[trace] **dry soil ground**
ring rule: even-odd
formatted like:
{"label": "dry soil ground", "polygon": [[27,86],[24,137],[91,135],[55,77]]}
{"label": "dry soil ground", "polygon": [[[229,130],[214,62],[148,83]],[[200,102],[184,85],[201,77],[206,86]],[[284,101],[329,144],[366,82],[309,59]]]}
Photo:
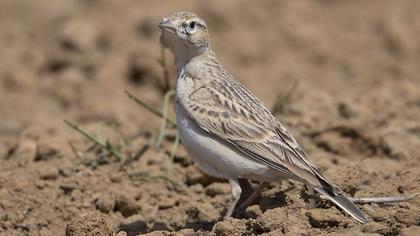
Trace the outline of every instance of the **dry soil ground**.
{"label": "dry soil ground", "polygon": [[[230,198],[228,184],[223,181],[206,177],[191,163],[181,146],[177,152],[173,166],[172,177],[168,181],[168,160],[175,132],[171,129],[158,152],[154,147],[161,120],[133,102],[123,93],[126,89],[160,110],[163,94],[162,71],[156,60],[160,56],[157,25],[161,17],[178,10],[189,10],[200,14],[208,23],[213,41],[212,46],[222,62],[235,76],[270,107],[274,106],[279,119],[290,128],[325,175],[352,196],[400,195],[420,192],[420,1],[335,1],[329,0],[307,1],[110,1],[90,0],[52,1],[46,0],[1,0],[0,5],[0,235],[113,235],[133,235],[155,231],[155,235],[167,235],[174,230],[179,235],[196,233],[215,235],[289,235],[297,234],[372,235],[420,235],[420,199],[409,202],[384,205],[373,204],[360,206],[371,221],[362,226],[326,202],[314,210],[305,203],[303,186],[295,183],[272,184],[248,210],[244,218],[219,220]],[[125,158],[120,161],[108,157],[84,137],[65,124],[64,119],[70,120],[86,130],[121,147]],[[78,156],[70,149],[69,142],[76,148]],[[171,66],[172,87],[175,80]],[[142,153],[146,144],[151,147]]]}

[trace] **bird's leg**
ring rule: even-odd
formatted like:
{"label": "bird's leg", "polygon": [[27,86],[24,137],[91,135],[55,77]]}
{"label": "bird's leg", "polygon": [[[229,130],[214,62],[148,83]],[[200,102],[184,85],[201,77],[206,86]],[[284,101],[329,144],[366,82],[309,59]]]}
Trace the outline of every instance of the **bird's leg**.
{"label": "bird's leg", "polygon": [[234,210],[237,203],[240,198],[242,191],[241,187],[237,179],[229,179],[229,182],[231,186],[231,192],[233,200],[226,213],[225,217],[229,217],[232,215],[233,211]]}
{"label": "bird's leg", "polygon": [[[242,190],[241,196],[237,203],[235,207],[235,209],[243,203],[244,201],[248,199],[251,194],[252,194],[254,190],[252,186],[251,182],[246,179],[241,178],[239,179],[238,180],[239,184]],[[237,210],[234,210],[234,211],[235,212]]]}
{"label": "bird's leg", "polygon": [[242,190],[242,192],[240,198],[237,202],[232,214],[232,216],[237,217],[238,217],[245,212],[243,211],[238,211],[238,206],[241,206],[250,196],[253,192],[254,190],[252,186],[251,182],[246,179],[242,178],[238,179],[239,184]]}
{"label": "bird's leg", "polygon": [[240,204],[239,207],[236,208],[235,212],[239,214],[239,213],[244,212],[247,207],[261,194],[262,190],[266,187],[268,183],[263,181],[262,181],[247,199]]}

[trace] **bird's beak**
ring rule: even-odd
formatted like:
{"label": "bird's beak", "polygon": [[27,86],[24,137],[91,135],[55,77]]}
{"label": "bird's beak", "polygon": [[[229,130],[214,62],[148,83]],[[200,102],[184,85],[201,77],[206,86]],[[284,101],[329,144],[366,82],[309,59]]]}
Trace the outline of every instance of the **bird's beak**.
{"label": "bird's beak", "polygon": [[165,30],[168,31],[175,32],[175,30],[176,30],[171,21],[166,18],[163,18],[158,27],[163,31]]}

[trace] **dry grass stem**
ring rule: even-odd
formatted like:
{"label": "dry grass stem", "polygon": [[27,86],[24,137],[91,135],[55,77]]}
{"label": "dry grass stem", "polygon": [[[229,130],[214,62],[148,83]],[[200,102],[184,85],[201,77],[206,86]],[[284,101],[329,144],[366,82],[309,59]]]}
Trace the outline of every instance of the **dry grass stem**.
{"label": "dry grass stem", "polygon": [[165,130],[167,125],[168,115],[168,105],[170,97],[174,95],[175,94],[175,90],[171,90],[167,92],[166,93],[164,97],[164,101],[163,105],[162,112],[163,119],[161,123],[161,126],[158,138],[156,144],[156,149],[159,149],[162,141],[165,134]]}
{"label": "dry grass stem", "polygon": [[391,196],[377,197],[357,198],[350,198],[351,201],[358,204],[363,204],[378,203],[376,204],[387,203],[406,202],[414,199],[420,196],[420,193],[416,193],[416,194],[400,196]]}
{"label": "dry grass stem", "polygon": [[129,97],[129,98],[133,100],[140,105],[145,108],[153,114],[163,119],[164,119],[168,122],[175,126],[176,124],[175,120],[174,120],[169,117],[167,117],[165,118],[163,114],[159,111],[155,109],[148,105],[140,99],[135,96],[131,93],[126,90],[125,92]]}
{"label": "dry grass stem", "polygon": [[166,63],[165,51],[163,46],[161,45],[160,49],[161,57],[158,61],[159,65],[161,66],[163,71],[164,85],[164,91],[166,92],[170,90],[170,83],[169,72],[168,67]]}
{"label": "dry grass stem", "polygon": [[108,154],[112,156],[113,156],[119,160],[120,160],[124,159],[123,155],[112,146],[109,142],[103,142],[103,141],[88,133],[74,124],[66,120],[64,120],[65,123],[75,130],[80,133],[91,141],[100,146],[100,148]]}

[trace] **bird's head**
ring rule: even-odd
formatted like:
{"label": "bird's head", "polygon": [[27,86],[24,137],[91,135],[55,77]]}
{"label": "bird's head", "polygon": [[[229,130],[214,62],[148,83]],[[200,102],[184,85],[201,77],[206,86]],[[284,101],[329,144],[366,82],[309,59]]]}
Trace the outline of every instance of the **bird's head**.
{"label": "bird's head", "polygon": [[209,50],[209,36],[207,26],[205,22],[195,14],[188,12],[177,12],[165,17],[160,21],[159,27],[161,30],[161,42],[163,46],[169,48],[174,54],[177,60],[187,60]]}

